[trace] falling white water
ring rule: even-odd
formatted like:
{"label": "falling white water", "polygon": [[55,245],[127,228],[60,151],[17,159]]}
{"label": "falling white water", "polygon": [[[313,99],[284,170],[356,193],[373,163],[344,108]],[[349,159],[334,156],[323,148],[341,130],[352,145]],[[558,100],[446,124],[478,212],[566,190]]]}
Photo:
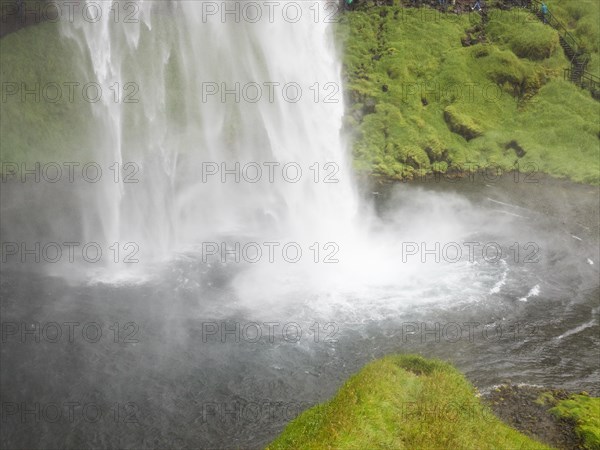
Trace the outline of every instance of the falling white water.
{"label": "falling white water", "polygon": [[[260,21],[240,2],[206,2],[198,1],[115,3],[103,2],[99,21],[80,20],[62,24],[63,35],[79,43],[81,70],[102,87],[104,96],[93,107],[93,120],[100,136],[92,149],[98,163],[104,167],[116,163],[120,169],[118,184],[108,175],[84,198],[83,217],[84,239],[105,245],[133,243],[139,247],[138,265],[110,264],[99,280],[121,279],[126,272],[139,272],[181,257],[201,262],[206,243],[227,243],[228,249],[254,242],[263,250],[259,263],[230,264],[229,280],[239,302],[261,303],[266,311],[287,298],[315,303],[325,314],[339,308],[389,311],[390,306],[408,302],[451,301],[458,295],[469,301],[487,295],[499,278],[496,266],[487,272],[465,261],[449,264],[404,257],[404,243],[461,242],[480,230],[505,229],[508,218],[489,218],[473,210],[471,203],[454,195],[438,195],[415,191],[399,200],[403,206],[384,223],[378,222],[359,203],[341,130],[344,110],[340,58],[335,45],[333,25],[326,20],[337,2],[281,2],[275,8],[267,2],[251,2],[263,11]],[[294,242],[303,253],[297,262],[284,261],[283,246]],[[266,242],[275,245],[273,264]],[[474,273],[482,279],[469,289]],[[137,183],[122,183],[124,177]]]}
{"label": "falling white water", "polygon": [[[105,167],[115,162],[121,167],[121,177],[128,176],[139,183],[116,183],[109,177],[103,178],[95,207],[103,211],[101,224],[89,223],[88,238],[108,242],[136,242],[140,248],[140,257],[149,262],[221,237],[251,240],[311,242],[343,239],[352,227],[358,207],[340,131],[343,108],[339,60],[336,53],[331,25],[323,19],[329,3],[324,1],[317,12],[313,3],[301,2],[300,19],[295,22],[299,10],[276,8],[270,12],[264,2],[256,3],[264,17],[254,24],[255,12],[242,8],[243,2],[139,2],[117,15],[119,2],[102,2],[101,19],[96,22],[81,20],[63,25],[63,34],[79,42],[88,76],[103,88],[102,100],[94,105],[94,118],[105,139],[95,143],[96,161]],[[220,8],[240,12],[222,17]],[[126,16],[135,12],[133,23],[126,22]],[[223,168],[238,173],[228,173],[222,183]],[[209,3],[219,11],[210,15]]]}

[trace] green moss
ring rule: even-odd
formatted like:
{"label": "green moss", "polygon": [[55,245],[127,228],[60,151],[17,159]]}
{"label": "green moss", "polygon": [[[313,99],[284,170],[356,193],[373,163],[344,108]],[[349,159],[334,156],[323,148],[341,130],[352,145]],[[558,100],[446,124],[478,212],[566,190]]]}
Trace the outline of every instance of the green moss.
{"label": "green moss", "polygon": [[[410,178],[427,172],[460,170],[465,164],[492,165],[508,170],[524,166],[533,167],[550,174],[588,183],[598,183],[600,170],[599,146],[600,126],[597,119],[600,112],[600,104],[592,99],[589,93],[563,80],[563,68],[569,65],[560,47],[553,50],[558,34],[525,11],[492,15],[487,28],[488,42],[466,47],[460,43],[467,31],[479,23],[479,15],[444,15],[428,8],[373,7],[344,15],[337,29],[345,49],[346,90],[350,101],[344,123],[354,139],[354,164],[357,171],[395,179]],[[85,161],[92,157],[94,143],[104,141],[95,129],[91,105],[78,96],[74,102],[21,101],[20,94],[4,98],[0,106],[1,160],[23,162],[62,160]],[[65,81],[89,82],[91,70],[82,60],[76,66],[72,57],[80,52],[71,40],[62,38],[58,30],[59,24],[46,23],[24,29],[0,39],[1,58],[0,83],[25,83],[27,87]],[[172,54],[165,67],[146,67],[143,73],[164,70],[168,79],[165,101],[169,122],[185,128],[186,120],[199,121],[200,117],[190,117],[190,103],[199,93],[186,91],[178,55]],[[585,29],[590,17],[600,17],[592,3],[582,1],[583,6],[571,7],[550,1],[550,6],[593,50],[598,31]],[[148,125],[141,120],[140,107],[126,108],[123,118],[124,149],[135,149],[138,137],[144,134]],[[142,28],[141,33],[156,33],[167,38],[178,30],[166,18],[151,31]],[[123,70],[125,79],[145,79],[126,64]],[[518,154],[506,144],[515,140],[524,151]],[[156,92],[156,85],[141,83],[140,90]],[[153,52],[152,46],[148,45],[135,53],[143,60],[143,52]]]}
{"label": "green moss", "polygon": [[[531,13],[519,10],[492,14],[486,28],[487,42],[464,48],[460,40],[478,23],[478,15],[443,15],[428,9],[407,9],[397,6],[374,7],[345,14],[337,29],[345,48],[344,57],[348,96],[351,102],[345,122],[346,128],[354,137],[355,168],[359,171],[391,178],[410,178],[422,172],[460,170],[466,163],[509,170],[525,166],[557,176],[594,184],[600,182],[599,133],[600,104],[587,92],[563,80],[563,70],[569,63],[558,43],[558,32],[543,24]],[[506,144],[516,141],[524,151],[517,152]]]}
{"label": "green moss", "polygon": [[515,10],[509,13],[499,10],[493,10],[490,15],[490,20],[486,29],[488,39],[495,44],[506,45],[516,56],[533,60],[542,60],[550,57],[558,50],[562,51],[559,45],[559,36],[553,29],[535,18],[525,11]]}
{"label": "green moss", "polygon": [[[100,86],[103,99],[94,104],[84,96],[82,87],[97,80],[86,51],[80,48],[75,41],[60,34],[61,23],[44,22],[5,36],[0,41],[0,80],[3,96],[0,106],[1,161],[23,163],[29,166],[37,162],[64,161],[87,162],[106,154],[105,148],[115,151],[104,133],[107,124],[99,121],[107,119],[94,114],[107,98],[112,102],[118,92],[120,101],[139,100],[122,109],[122,127],[121,132],[123,156],[135,158],[141,140],[154,125],[145,120],[144,109],[145,92],[160,96],[164,87],[166,111],[174,136],[187,125],[186,120],[193,120],[195,124],[201,119],[188,116],[189,104],[201,96],[187,88],[182,73],[180,55],[172,53],[166,64],[156,64],[157,58],[151,56],[156,50],[151,39],[140,39],[140,45],[130,58],[125,58],[119,79],[114,80],[118,85],[112,84]],[[152,34],[157,41],[176,38],[177,29],[172,18],[165,17],[151,30],[141,25],[140,34]],[[146,75],[164,71],[166,81],[164,86],[156,84],[153,77]],[[54,101],[57,91],[57,86],[62,96]],[[23,95],[25,89],[37,93]],[[96,90],[90,89],[90,95],[94,95]]]}
{"label": "green moss", "polygon": [[462,113],[456,108],[451,105],[444,109],[444,118],[450,129],[454,132],[459,134],[464,137],[467,141],[480,136],[483,134],[483,130],[472,117]]}
{"label": "green moss", "polygon": [[587,70],[592,73],[600,77],[600,29],[599,25],[600,21],[600,2],[595,0],[562,1],[560,0],[548,0],[547,3],[551,12],[563,23],[585,49],[590,53],[592,58]]}
{"label": "green moss", "polygon": [[415,449],[449,448],[472,449],[490,448],[503,449],[541,449],[548,448],[504,424],[479,402],[474,388],[458,371],[448,364],[437,360],[427,360],[419,356],[409,355],[394,355],[372,362],[347,381],[333,399],[306,411],[290,423],[278,439],[269,445],[268,449]]}
{"label": "green moss", "polygon": [[[83,161],[90,157],[90,144],[94,138],[94,132],[89,119],[92,113],[90,104],[82,97],[82,87],[89,81],[73,63],[70,55],[78,53],[75,43],[60,36],[58,24],[44,23],[29,27],[4,37],[0,41],[0,80],[3,96],[0,106],[1,160],[15,162]],[[78,85],[71,84],[72,92],[66,83],[78,83]],[[26,90],[34,93],[24,95]]]}
{"label": "green moss", "polygon": [[558,402],[550,411],[557,416],[574,420],[577,424],[575,430],[578,436],[582,439],[584,447],[589,450],[600,449],[600,398],[579,394]]}

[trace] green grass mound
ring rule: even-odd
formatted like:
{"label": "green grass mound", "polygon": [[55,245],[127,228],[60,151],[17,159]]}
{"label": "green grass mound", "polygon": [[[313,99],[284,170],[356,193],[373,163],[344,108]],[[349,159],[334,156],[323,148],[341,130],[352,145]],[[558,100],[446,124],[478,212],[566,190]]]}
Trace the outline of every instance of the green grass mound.
{"label": "green grass mound", "polygon": [[559,37],[555,30],[546,25],[530,14],[519,10],[514,10],[510,12],[509,20],[506,20],[506,11],[494,10],[490,14],[490,21],[487,27],[487,36],[494,43],[505,44],[516,56],[533,60],[543,60],[552,56],[559,47]]}
{"label": "green grass mound", "polygon": [[583,395],[573,395],[572,397],[558,402],[558,404],[549,411],[558,416],[574,420],[577,424],[575,430],[578,436],[582,439],[584,447],[589,450],[600,449],[600,398]]}
{"label": "green grass mound", "polygon": [[267,449],[430,449],[434,448],[487,449],[542,449],[547,447],[531,439],[506,425],[494,416],[489,409],[480,403],[474,387],[455,369],[447,363],[411,355],[393,355],[370,363],[346,382],[333,399],[306,411],[291,422],[280,436]]}
{"label": "green grass mound", "polygon": [[436,171],[460,172],[467,167],[492,167],[507,171],[528,167],[527,171],[537,171],[582,182],[597,184],[600,180],[600,125],[598,121],[600,105],[588,92],[564,80],[564,70],[569,64],[559,44],[557,32],[526,11],[502,11],[492,14],[485,28],[485,41],[463,47],[465,35],[480,36],[480,17],[475,14],[442,14],[428,8],[405,8],[396,6],[374,6],[344,14],[338,28],[339,37],[344,46],[344,65],[349,106],[345,119],[345,127],[352,137],[355,168],[360,172],[392,179],[408,179]]}

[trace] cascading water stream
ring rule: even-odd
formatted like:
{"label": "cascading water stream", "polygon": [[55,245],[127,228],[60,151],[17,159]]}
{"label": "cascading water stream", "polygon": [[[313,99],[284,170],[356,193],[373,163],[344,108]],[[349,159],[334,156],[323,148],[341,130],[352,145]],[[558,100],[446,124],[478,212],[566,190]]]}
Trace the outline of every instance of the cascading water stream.
{"label": "cascading water stream", "polygon": [[[135,164],[124,168],[140,168],[134,177],[139,183],[121,184],[105,178],[94,208],[103,211],[102,228],[88,230],[88,238],[98,239],[100,233],[104,242],[136,242],[146,262],[166,257],[174,251],[184,251],[208,239],[227,238],[304,241],[335,240],[351,232],[357,211],[357,201],[340,132],[343,109],[340,69],[330,24],[315,20],[310,4],[301,2],[302,8],[294,12],[303,17],[295,23],[284,17],[251,23],[243,19],[237,23],[234,16],[207,15],[206,2],[177,2],[138,2],[140,23],[115,23],[115,2],[102,2],[101,25],[83,20],[63,27],[64,34],[80,43],[85,72],[113,95],[106,95],[92,109],[103,139],[95,144],[94,153],[99,161]],[[239,11],[241,3],[230,2],[228,8]]]}
{"label": "cascading water stream", "polygon": [[[158,273],[174,261],[191,260],[200,274],[226,266],[228,283],[236,291],[236,298],[254,305],[286,304],[299,298],[322,305],[362,305],[369,311],[374,301],[383,305],[456,298],[448,292],[473,276],[467,261],[451,265],[405,258],[405,241],[424,243],[462,241],[482,229],[489,231],[507,229],[508,217],[490,218],[476,212],[468,201],[452,196],[412,193],[401,200],[404,205],[383,222],[358,198],[342,130],[344,109],[340,59],[333,32],[337,2],[251,2],[143,1],[122,3],[109,1],[81,3],[88,14],[76,14],[76,21],[60,23],[61,34],[80,49],[73,59],[83,80],[96,83],[102,95],[90,104],[93,133],[87,152],[104,171],[100,181],[67,191],[68,202],[80,202],[70,210],[73,224],[63,231],[56,226],[55,215],[41,210],[35,220],[43,226],[50,224],[49,239],[98,243],[105,253],[102,262],[47,266],[47,272],[72,279],[81,269],[84,278],[93,282],[135,281],[164,276]],[[503,275],[501,268],[492,267],[489,283],[493,286]],[[433,281],[444,287],[445,295],[422,289]],[[487,284],[468,298],[477,297],[488,290]],[[230,250],[223,261],[222,249]]]}
{"label": "cascading water stream", "polygon": [[[25,414],[10,414],[0,434],[0,445],[7,448],[265,448],[293,417],[278,413],[227,422],[236,406],[301,404],[297,411],[329,399],[347,377],[373,358],[392,353],[415,353],[451,360],[483,391],[504,379],[597,392],[598,292],[597,196],[588,186],[544,179],[532,185],[513,182],[512,175],[493,180],[470,179],[377,185],[377,192],[361,192],[354,179],[343,131],[342,64],[331,20],[337,2],[81,1],[74,19],[22,30],[17,37],[48,36],[50,49],[70,63],[64,83],[96,84],[102,93],[95,102],[39,104],[44,125],[64,124],[63,110],[90,112],[72,136],[31,143],[32,154],[61,162],[93,163],[104,171],[97,181],[63,178],[57,183],[10,178],[0,189],[3,245],[0,286],[3,333],[0,395],[6,405],[26,405]],[[61,421],[50,418],[56,405],[96,405],[104,415],[94,422],[78,407],[75,421],[66,408]],[[85,258],[81,247],[94,242],[105,252],[99,263]],[[222,405],[223,416],[203,421],[209,406]],[[5,111],[29,112],[16,95]],[[226,245],[226,260],[214,249],[206,260],[207,244]],[[31,420],[35,409],[49,414],[47,424]],[[293,248],[283,257],[283,247],[292,242],[303,251],[298,261]],[[63,243],[78,243],[73,260]],[[43,252],[63,246],[62,259]],[[249,5],[258,5],[263,16],[258,20]],[[392,157],[374,146],[374,157]],[[27,124],[11,133],[27,133]],[[137,421],[128,420],[133,405]],[[75,47],[74,55],[59,53]],[[93,87],[85,95],[96,98]],[[273,263],[268,244],[274,246]]]}
{"label": "cascading water stream", "polygon": [[[341,64],[330,18],[338,2],[249,2],[144,1],[122,2],[86,2],[96,19],[77,14],[77,21],[60,23],[61,34],[70,42],[76,42],[79,53],[72,58],[83,79],[97,83],[103,95],[90,105],[93,139],[88,139],[94,161],[106,171],[98,182],[76,189],[68,185],[69,227],[64,229],[52,210],[41,209],[30,225],[6,226],[17,239],[38,238],[38,230],[48,228],[48,240],[97,242],[106,253],[101,264],[46,264],[47,272],[72,279],[80,269],[88,282],[111,282],[167,279],[181,276],[163,273],[179,261],[188,261],[191,268],[181,278],[183,285],[193,279],[200,289],[210,287],[216,272],[233,291],[231,304],[262,305],[263,312],[276,305],[307,304],[335,316],[341,308],[380,317],[407,303],[455,303],[481,301],[509,286],[511,277],[527,272],[528,267],[509,265],[508,247],[514,244],[515,216],[478,209],[464,197],[451,194],[399,189],[395,207],[379,218],[358,197],[342,131],[343,105]],[[505,252],[489,265],[483,252],[471,256],[463,243],[492,237],[499,240]],[[522,299],[538,284],[537,280],[516,295]],[[46,193],[38,189],[39,204],[45,206]]]}

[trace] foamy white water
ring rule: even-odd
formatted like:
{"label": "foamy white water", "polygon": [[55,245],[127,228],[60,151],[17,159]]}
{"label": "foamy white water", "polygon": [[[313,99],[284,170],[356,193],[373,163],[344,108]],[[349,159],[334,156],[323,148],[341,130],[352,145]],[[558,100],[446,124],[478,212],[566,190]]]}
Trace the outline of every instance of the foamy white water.
{"label": "foamy white water", "polygon": [[[101,213],[83,216],[84,238],[109,248],[112,243],[133,243],[137,265],[110,264],[106,267],[94,266],[88,275],[100,282],[145,281],[153,266],[190,256],[204,262],[207,252],[212,252],[209,262],[219,265],[222,245],[231,250],[227,256],[233,286],[242,300],[274,307],[285,297],[314,303],[312,308],[330,310],[348,307],[372,311],[375,305],[383,311],[408,302],[456,302],[456,289],[468,302],[497,291],[507,280],[494,265],[486,273],[486,280],[460,293],[482,269],[459,257],[460,263],[422,256],[422,252],[444,243],[463,242],[479,230],[502,229],[512,218],[488,218],[475,211],[469,202],[454,195],[438,195],[416,191],[399,199],[403,206],[381,223],[358,198],[341,126],[344,110],[340,59],[332,25],[326,19],[336,3],[285,2],[271,11],[268,2],[258,2],[263,18],[254,21],[244,2],[138,2],[134,4],[138,21],[126,22],[124,10],[116,21],[117,2],[103,2],[101,20],[62,24],[64,36],[79,42],[81,70],[103,87],[104,95],[93,107],[95,123],[102,137],[93,146],[98,163],[105,167],[117,162],[123,177],[137,182],[119,183],[105,176],[81,207]],[[407,241],[419,246],[419,253],[407,256]],[[241,263],[231,260],[241,255]]]}
{"label": "foamy white water", "polygon": [[[316,241],[342,239],[356,220],[357,200],[340,131],[343,108],[340,69],[331,26],[322,19],[316,20],[314,3],[300,2],[302,10],[278,10],[254,24],[249,21],[251,12],[241,8],[244,2],[227,2],[227,8],[240,11],[241,17],[207,14],[207,1],[138,2],[140,23],[124,23],[124,11],[116,24],[114,10],[119,3],[103,2],[102,20],[94,24],[84,20],[63,25],[64,34],[80,43],[82,64],[90,77],[111,93],[94,105],[95,118],[104,138],[96,143],[95,154],[99,162],[128,164],[123,173],[140,182],[128,185],[104,179],[94,207],[103,211],[101,224],[88,224],[90,239],[112,242],[137,242],[145,261],[153,261],[217,237],[263,238],[269,240]],[[294,24],[293,13],[302,17]],[[115,102],[115,90],[121,97]]]}

